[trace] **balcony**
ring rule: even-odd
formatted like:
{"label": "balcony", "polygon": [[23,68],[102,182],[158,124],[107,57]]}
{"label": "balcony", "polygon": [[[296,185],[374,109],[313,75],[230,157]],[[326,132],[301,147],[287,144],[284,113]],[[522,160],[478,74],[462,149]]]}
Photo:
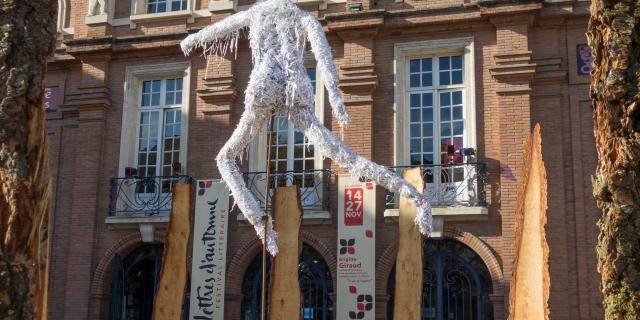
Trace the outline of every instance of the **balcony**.
{"label": "balcony", "polygon": [[169,214],[171,209],[172,199],[172,187],[175,182],[191,182],[192,178],[188,176],[151,176],[147,177],[135,176],[122,178],[112,178],[110,185],[110,197],[108,217],[107,216],[106,223],[113,227],[116,226],[137,226],[144,223],[160,224],[164,224],[169,221]]}
{"label": "balcony", "polygon": [[[447,216],[451,219],[459,218],[467,220],[486,217],[487,213],[486,189],[487,179],[485,164],[474,162],[440,165],[421,165],[422,176],[425,183],[424,192],[426,198],[431,204],[434,216]],[[399,195],[389,192],[386,196],[386,206],[385,217],[392,217],[397,216],[398,201]],[[414,168],[410,166],[390,167],[400,175],[406,169]]]}
{"label": "balcony", "polygon": [[[331,216],[329,212],[331,208],[329,198],[331,192],[330,187],[331,179],[337,175],[334,172],[327,169],[321,170],[283,171],[270,173],[270,186],[266,201],[267,208],[271,209],[271,200],[274,194],[274,187],[298,185],[300,188],[300,197],[305,219],[329,219]],[[265,206],[265,191],[267,172],[248,172],[243,174],[247,185],[263,209]],[[244,217],[240,215],[238,219],[243,221]]]}

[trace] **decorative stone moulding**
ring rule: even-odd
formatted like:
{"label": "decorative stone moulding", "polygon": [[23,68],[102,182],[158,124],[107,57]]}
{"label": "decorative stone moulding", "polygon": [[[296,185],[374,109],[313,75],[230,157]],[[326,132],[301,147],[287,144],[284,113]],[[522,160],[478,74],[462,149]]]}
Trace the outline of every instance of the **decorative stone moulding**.
{"label": "decorative stone moulding", "polygon": [[529,51],[521,51],[519,52],[512,52],[504,54],[497,54],[494,56],[496,65],[490,68],[491,75],[499,81],[502,81],[514,78],[527,78],[529,79],[533,77],[536,71],[536,64],[530,62],[532,53]]}
{"label": "decorative stone moulding", "polygon": [[231,114],[231,107],[237,96],[237,91],[235,85],[235,76],[220,76],[218,77],[209,77],[204,79],[205,88],[197,89],[196,91],[199,97],[207,103],[202,112],[205,114]]}
{"label": "decorative stone moulding", "polygon": [[365,65],[345,66],[341,66],[343,78],[341,78],[340,89],[346,93],[356,91],[368,91],[373,92],[378,84],[378,78],[373,64],[363,64]]}

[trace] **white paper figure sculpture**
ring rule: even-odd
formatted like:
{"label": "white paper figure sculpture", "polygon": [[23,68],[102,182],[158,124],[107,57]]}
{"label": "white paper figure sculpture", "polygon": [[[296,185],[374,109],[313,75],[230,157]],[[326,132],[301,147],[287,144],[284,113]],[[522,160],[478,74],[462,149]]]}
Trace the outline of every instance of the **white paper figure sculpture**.
{"label": "white paper figure sculpture", "polygon": [[[263,211],[245,183],[236,162],[255,135],[262,133],[273,111],[287,115],[297,129],[304,133],[320,154],[331,159],[340,166],[349,169],[351,174],[366,177],[393,192],[397,192],[415,202],[418,212],[415,221],[421,233],[428,235],[431,229],[431,207],[422,194],[395,173],[358,155],[343,143],[315,117],[313,88],[305,70],[303,57],[306,41],[310,43],[312,51],[317,61],[317,68],[323,75],[333,113],[342,127],[349,121],[338,85],[339,78],[329,45],[319,22],[307,12],[300,9],[289,0],[266,0],[258,2],[248,10],[237,13],[182,40],[181,47],[186,56],[195,48],[202,48],[205,54],[220,53],[235,49],[240,30],[249,27],[249,39],[252,52],[253,68],[245,94],[245,109],[237,127],[228,141],[217,156],[217,163],[222,177],[229,187],[237,205],[255,229],[259,237],[264,241]],[[272,221],[267,221],[267,248],[271,255],[277,255],[276,235],[272,229]]]}

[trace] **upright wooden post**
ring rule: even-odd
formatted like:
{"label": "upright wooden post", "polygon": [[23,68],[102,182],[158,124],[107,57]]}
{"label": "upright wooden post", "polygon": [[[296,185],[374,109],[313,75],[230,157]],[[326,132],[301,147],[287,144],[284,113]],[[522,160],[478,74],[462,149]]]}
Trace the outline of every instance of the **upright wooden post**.
{"label": "upright wooden post", "polygon": [[[414,222],[417,212],[415,205],[406,198],[401,197],[400,201],[398,243],[398,252],[396,262],[396,277],[394,311],[394,320],[421,320],[421,313],[423,271],[423,240],[421,235]],[[413,168],[415,169],[406,170],[403,175],[405,179],[413,185],[419,192],[423,192],[424,186],[420,168]]]}
{"label": "upright wooden post", "polygon": [[300,189],[296,186],[277,188],[273,209],[274,228],[278,235],[279,253],[272,259],[269,295],[268,319],[274,319],[299,320],[301,315],[301,300],[298,273],[299,256],[301,248],[300,231],[303,213],[300,201]]}
{"label": "upright wooden post", "polygon": [[191,231],[192,193],[192,185],[185,183],[177,183],[173,185],[173,196],[170,220],[165,239],[164,251],[161,270],[156,295],[154,300],[153,320],[178,320],[182,319],[183,300],[187,278],[187,252]]}
{"label": "upright wooden post", "polygon": [[549,319],[548,301],[550,285],[548,267],[548,246],[546,240],[545,232],[547,201],[546,196],[547,188],[545,167],[542,159],[540,127],[537,123],[533,132],[527,139],[524,152],[523,170],[520,180],[517,201],[518,205],[515,218],[516,238],[516,256],[512,269],[512,276],[510,285],[509,320],[528,320]]}

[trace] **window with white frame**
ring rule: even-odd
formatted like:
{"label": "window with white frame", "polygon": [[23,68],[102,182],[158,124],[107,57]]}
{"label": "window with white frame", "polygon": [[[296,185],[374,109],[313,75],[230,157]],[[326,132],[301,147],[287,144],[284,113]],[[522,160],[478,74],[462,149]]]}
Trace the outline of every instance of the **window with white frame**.
{"label": "window with white frame", "polygon": [[[183,78],[172,78],[149,79],[141,82],[140,90],[136,134],[136,149],[135,160],[138,176],[145,177],[170,176],[174,175],[174,166],[180,159],[182,123],[183,91]],[[155,190],[146,190],[153,187],[141,185],[137,191],[142,193],[155,192]],[[170,187],[168,182],[162,181],[162,192],[168,192]]]}
{"label": "window with white frame", "polygon": [[[294,125],[289,121],[286,115],[280,114],[276,114],[274,121],[272,135],[272,143],[270,167],[270,172],[279,172],[292,171],[295,183],[302,187],[310,187],[314,182],[314,175],[307,172],[315,169],[315,153],[313,144],[311,144],[303,133],[295,129]],[[308,67],[306,70],[314,89],[314,94],[316,91],[316,67]],[[285,183],[285,181],[274,181],[274,183],[281,184]]]}
{"label": "window with white frame", "polygon": [[146,0],[146,13],[150,14],[157,13],[180,11],[187,10],[187,6],[188,0]]}
{"label": "window with white frame", "polygon": [[129,18],[134,25],[139,22],[167,19],[173,19],[181,17],[192,18],[193,8],[195,4],[195,0],[131,0],[131,14]]}
{"label": "window with white frame", "polygon": [[185,61],[143,65],[130,65],[125,68],[124,94],[122,106],[122,124],[120,136],[119,168],[117,178],[112,179],[112,197],[110,205],[110,215],[152,215],[169,213],[171,205],[172,182],[177,180],[176,175],[187,173],[187,154],[190,75],[190,63]]}
{"label": "window with white frame", "polygon": [[475,167],[464,163],[466,159],[461,155],[460,150],[464,148],[476,148],[475,125],[473,38],[457,38],[395,44],[396,72],[396,126],[395,161],[397,166],[422,166],[425,183],[425,194],[433,204],[459,203],[472,200],[474,189],[472,180],[475,175]]}
{"label": "window with white frame", "polygon": [[[408,85],[407,90],[409,113],[409,145],[410,165],[436,165],[451,163],[449,148],[459,150],[465,145],[464,136],[464,106],[463,99],[465,92],[463,76],[464,71],[462,55],[445,55],[408,59]],[[459,181],[458,174],[454,174],[453,180]]]}

